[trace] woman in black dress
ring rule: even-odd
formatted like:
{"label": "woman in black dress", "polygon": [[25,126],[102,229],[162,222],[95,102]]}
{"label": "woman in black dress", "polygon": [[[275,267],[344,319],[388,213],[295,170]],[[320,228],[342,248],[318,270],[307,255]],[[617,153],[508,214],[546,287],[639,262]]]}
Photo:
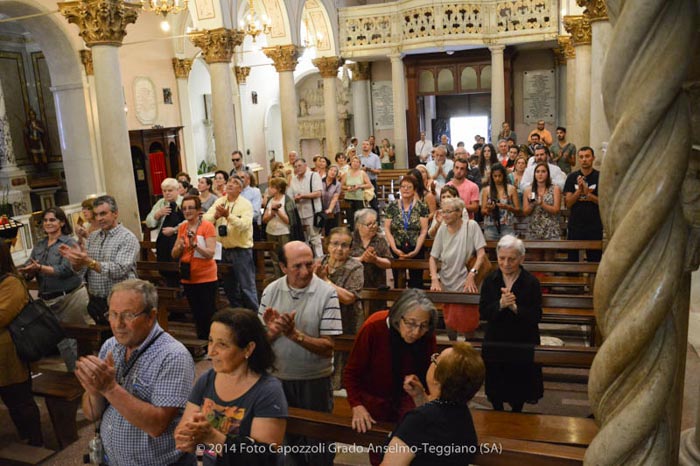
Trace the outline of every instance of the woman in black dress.
{"label": "woman in black dress", "polygon": [[503,410],[503,403],[507,402],[514,412],[521,412],[525,402],[535,404],[543,395],[543,383],[541,367],[534,363],[534,346],[540,344],[539,324],[542,314],[542,298],[539,280],[522,268],[525,251],[522,241],[509,234],[500,239],[497,246],[498,269],[485,278],[482,287],[479,307],[481,318],[489,323],[485,334],[482,355],[486,365],[486,395],[495,410]]}

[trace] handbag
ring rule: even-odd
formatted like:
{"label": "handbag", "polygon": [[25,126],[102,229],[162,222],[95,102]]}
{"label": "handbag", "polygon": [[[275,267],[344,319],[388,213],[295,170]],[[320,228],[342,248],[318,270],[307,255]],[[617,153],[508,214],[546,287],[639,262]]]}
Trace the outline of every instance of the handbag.
{"label": "handbag", "polygon": [[[325,225],[327,218],[327,214],[322,210],[318,212],[315,211],[315,199],[311,199],[311,202],[313,214],[313,226],[318,229],[323,229]],[[314,192],[313,191],[312,184],[313,175],[313,171],[310,177],[310,193]]]}
{"label": "handbag", "polygon": [[375,197],[375,191],[373,186],[369,188],[365,188],[363,191],[363,200],[365,204],[365,206],[372,201]]}
{"label": "handbag", "polygon": [[40,300],[34,300],[28,292],[29,301],[9,325],[8,329],[13,340],[17,354],[23,362],[34,362],[56,352],[58,343],[65,338],[65,334],[57,318],[46,304]]}

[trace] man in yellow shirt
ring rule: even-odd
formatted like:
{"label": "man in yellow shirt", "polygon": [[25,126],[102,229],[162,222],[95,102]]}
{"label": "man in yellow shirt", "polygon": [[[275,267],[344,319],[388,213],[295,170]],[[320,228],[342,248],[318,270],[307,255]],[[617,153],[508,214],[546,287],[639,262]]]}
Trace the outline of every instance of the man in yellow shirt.
{"label": "man in yellow shirt", "polygon": [[548,147],[551,146],[553,141],[551,132],[545,128],[545,120],[538,120],[537,124],[537,128],[530,132],[528,139],[529,143],[535,143],[532,140],[532,134],[538,134],[540,138],[540,141]]}

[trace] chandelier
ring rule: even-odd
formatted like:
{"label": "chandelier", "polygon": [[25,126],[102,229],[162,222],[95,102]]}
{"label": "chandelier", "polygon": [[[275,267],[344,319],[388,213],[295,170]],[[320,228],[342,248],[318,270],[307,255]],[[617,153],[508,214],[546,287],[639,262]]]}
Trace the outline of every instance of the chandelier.
{"label": "chandelier", "polygon": [[249,7],[249,11],[244,20],[240,20],[240,26],[244,33],[252,37],[253,42],[255,42],[258,35],[262,33],[266,35],[271,32],[271,25],[269,19],[264,14],[261,21],[258,19],[254,8],[254,0],[249,0],[248,3]]}
{"label": "chandelier", "polygon": [[187,9],[188,4],[188,0],[141,0],[142,9],[145,11],[150,11],[161,15],[165,18],[169,14],[177,14]]}

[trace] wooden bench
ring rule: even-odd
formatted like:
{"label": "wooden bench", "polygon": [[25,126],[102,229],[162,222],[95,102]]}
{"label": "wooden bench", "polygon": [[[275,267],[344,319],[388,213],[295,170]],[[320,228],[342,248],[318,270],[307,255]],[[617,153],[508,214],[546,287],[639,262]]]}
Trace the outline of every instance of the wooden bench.
{"label": "wooden bench", "polygon": [[70,323],[61,323],[67,338],[72,338],[77,340],[78,350],[78,355],[83,356],[91,354],[97,354],[103,343],[112,336],[112,332],[110,326],[106,325],[94,325]]}
{"label": "wooden bench", "polygon": [[[472,410],[472,415],[480,444],[497,445],[502,449],[499,453],[478,453],[473,464],[484,465],[519,465],[526,464],[549,465],[582,465],[585,449],[598,431],[593,420],[561,416],[499,412],[482,410]],[[335,397],[333,413],[323,413],[297,408],[289,408],[289,415],[286,432],[332,442],[338,442],[368,446],[384,446],[393,427],[390,423],[376,423],[368,433],[359,433],[351,428],[352,413],[346,399]]]}
{"label": "wooden bench", "polygon": [[35,396],[44,397],[54,431],[60,448],[62,449],[78,439],[77,423],[76,416],[84,390],[73,373],[43,370],[32,376],[32,391]]}
{"label": "wooden bench", "polygon": [[[584,254],[586,250],[603,250],[603,242],[599,240],[523,240],[526,250],[526,254],[525,258],[526,262],[539,254],[533,254],[534,252],[541,253],[550,253],[554,254],[563,252],[567,253],[567,259],[569,252],[577,251],[579,255],[579,262],[583,262]],[[498,241],[486,241],[486,250],[493,251],[492,260],[495,260],[495,252]]]}

